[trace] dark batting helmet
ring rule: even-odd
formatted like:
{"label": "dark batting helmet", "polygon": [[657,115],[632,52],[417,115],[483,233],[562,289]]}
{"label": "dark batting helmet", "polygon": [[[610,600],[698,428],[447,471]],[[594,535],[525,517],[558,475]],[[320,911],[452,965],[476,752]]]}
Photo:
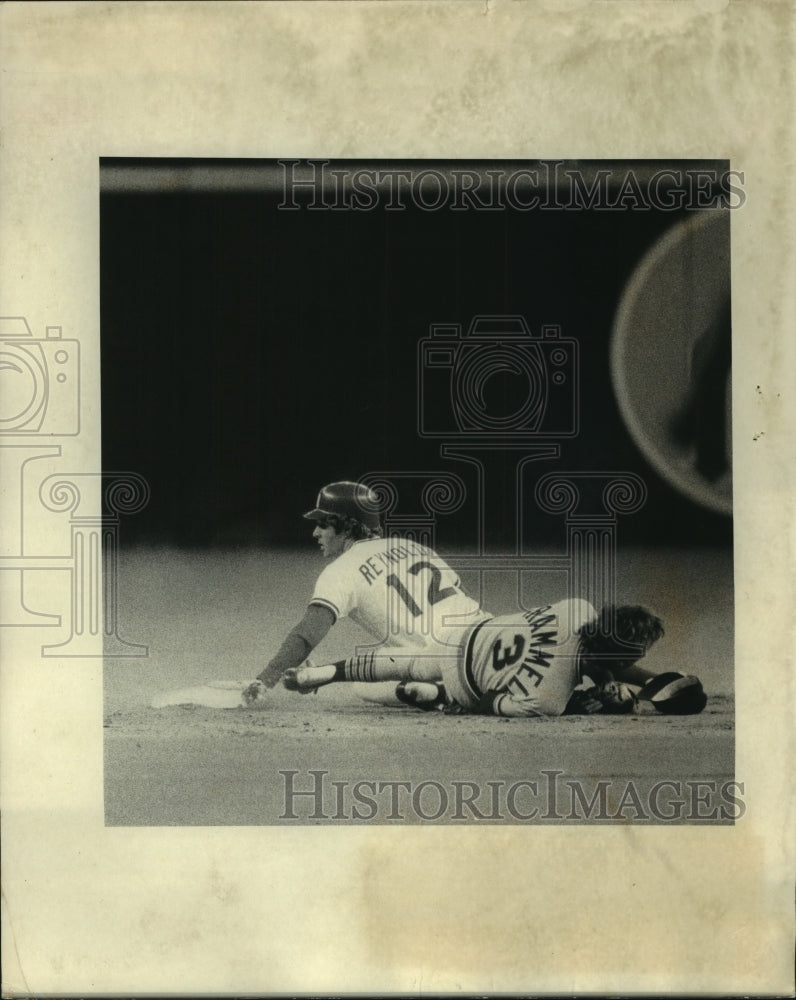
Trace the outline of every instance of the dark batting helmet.
{"label": "dark batting helmet", "polygon": [[304,518],[312,520],[323,520],[330,517],[355,520],[373,530],[380,528],[380,519],[378,509],[378,497],[369,487],[354,482],[344,481],[330,484],[322,488],[318,495],[315,508],[305,513]]}

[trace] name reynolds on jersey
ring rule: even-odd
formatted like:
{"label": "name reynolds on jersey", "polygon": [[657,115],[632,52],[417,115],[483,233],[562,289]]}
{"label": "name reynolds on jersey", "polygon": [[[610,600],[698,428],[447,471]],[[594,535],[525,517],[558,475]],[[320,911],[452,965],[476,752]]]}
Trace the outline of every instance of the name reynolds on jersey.
{"label": "name reynolds on jersey", "polygon": [[357,568],[371,587],[376,579],[384,573],[383,567],[392,567],[412,556],[421,556],[425,554],[420,547],[410,542],[401,542],[382,552],[378,552],[373,556],[369,557]]}

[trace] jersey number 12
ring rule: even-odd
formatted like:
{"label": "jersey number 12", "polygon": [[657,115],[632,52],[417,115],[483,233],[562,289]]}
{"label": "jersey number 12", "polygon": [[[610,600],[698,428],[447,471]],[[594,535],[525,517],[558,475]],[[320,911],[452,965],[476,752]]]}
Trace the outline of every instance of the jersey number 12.
{"label": "jersey number 12", "polygon": [[[438,567],[429,561],[423,560],[413,564],[408,568],[408,572],[416,576],[424,569],[428,569],[432,575],[428,588],[427,595],[428,605],[434,605],[456,593],[456,587],[440,588],[442,572]],[[387,585],[393,587],[399,595],[413,616],[417,617],[422,614],[422,610],[401,582],[396,574],[390,574],[386,579]]]}

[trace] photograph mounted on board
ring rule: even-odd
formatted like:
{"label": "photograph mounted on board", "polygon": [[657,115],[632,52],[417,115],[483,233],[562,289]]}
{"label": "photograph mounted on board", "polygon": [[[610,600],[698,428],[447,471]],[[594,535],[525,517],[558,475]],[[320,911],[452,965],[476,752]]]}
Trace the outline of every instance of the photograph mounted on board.
{"label": "photograph mounted on board", "polygon": [[726,161],[300,160],[100,160],[100,279],[102,436],[105,530],[104,794],[108,826],[368,824],[733,824],[746,810],[734,769],[734,726],[730,235],[732,211],[744,205],[743,176]]}

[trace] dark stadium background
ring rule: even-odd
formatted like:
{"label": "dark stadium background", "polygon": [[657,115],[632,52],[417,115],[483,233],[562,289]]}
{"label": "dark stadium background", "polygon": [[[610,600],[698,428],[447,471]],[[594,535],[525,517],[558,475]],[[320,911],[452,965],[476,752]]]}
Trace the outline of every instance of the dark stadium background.
{"label": "dark stadium background", "polygon": [[[475,314],[522,314],[535,331],[543,324],[560,324],[563,336],[578,339],[581,356],[581,432],[562,443],[560,459],[535,462],[529,476],[559,469],[631,471],[643,477],[649,493],[644,509],[619,521],[620,542],[650,546],[730,545],[732,520],[702,508],[669,487],[643,458],[624,427],[611,388],[608,358],[609,334],[622,287],[642,254],[684,214],[680,211],[419,211],[279,211],[280,189],[237,181],[232,169],[222,185],[191,184],[191,164],[116,160],[101,163],[101,247],[102,458],[104,470],[138,472],[152,487],[148,508],[124,520],[121,542],[186,546],[293,546],[308,542],[308,526],[300,517],[324,482],[388,470],[457,472],[473,494],[474,479],[469,465],[440,457],[440,443],[417,435],[418,345],[433,323],[468,323]],[[492,458],[490,497],[488,539],[494,546],[513,547],[513,455]],[[454,515],[438,517],[437,538],[441,546],[471,546],[477,512],[472,498]],[[531,509],[524,512],[524,545],[554,545],[563,540],[561,521]],[[170,185],[153,179],[158,167],[184,180]]]}

